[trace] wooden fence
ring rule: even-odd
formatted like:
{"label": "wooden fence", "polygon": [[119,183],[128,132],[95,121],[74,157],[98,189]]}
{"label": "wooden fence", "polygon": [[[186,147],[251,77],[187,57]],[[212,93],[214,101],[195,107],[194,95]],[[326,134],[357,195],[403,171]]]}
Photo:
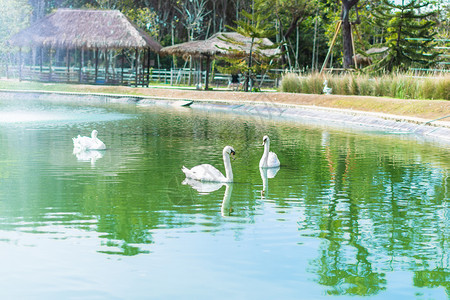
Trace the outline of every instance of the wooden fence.
{"label": "wooden fence", "polygon": [[[109,68],[107,73],[104,69],[99,69],[84,67],[83,68],[75,67],[70,68],[64,67],[58,67],[22,66],[21,68],[17,66],[10,66],[5,68],[0,76],[11,78],[16,78],[25,81],[54,82],[65,83],[78,83],[135,86],[148,86],[153,84],[184,85],[200,85],[204,87],[206,79],[206,71],[202,71],[185,69],[152,69],[146,70],[139,67],[136,75],[136,69],[132,68]],[[254,86],[261,87],[277,87],[281,76],[282,70],[271,70],[268,74],[262,75],[256,75],[254,78]],[[232,76],[215,72],[210,74],[210,84],[212,87],[227,86]]]}

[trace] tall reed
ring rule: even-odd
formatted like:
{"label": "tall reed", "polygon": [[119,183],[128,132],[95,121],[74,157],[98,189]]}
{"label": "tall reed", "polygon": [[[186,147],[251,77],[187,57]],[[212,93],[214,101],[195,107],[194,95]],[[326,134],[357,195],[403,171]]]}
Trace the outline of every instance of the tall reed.
{"label": "tall reed", "polygon": [[332,88],[332,94],[347,95],[379,96],[406,99],[437,99],[450,100],[450,74],[422,77],[416,77],[409,74],[387,74],[374,77],[362,74],[347,74],[343,75],[323,74],[314,73],[305,76],[301,76],[291,73],[287,73],[283,76],[280,87],[280,90],[284,92],[301,93],[322,94],[324,81],[326,79],[328,83],[328,87]]}

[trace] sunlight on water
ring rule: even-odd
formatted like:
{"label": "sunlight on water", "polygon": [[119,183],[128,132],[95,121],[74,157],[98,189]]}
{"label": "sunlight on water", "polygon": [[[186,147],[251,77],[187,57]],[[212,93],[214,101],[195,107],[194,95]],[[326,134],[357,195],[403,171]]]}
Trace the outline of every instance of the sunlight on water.
{"label": "sunlight on water", "polygon": [[[0,299],[65,299],[69,298],[122,299],[325,299],[347,297],[354,299],[444,299],[450,295],[450,209],[450,150],[394,136],[364,134],[263,119],[250,116],[191,109],[176,110],[154,106],[138,107],[132,104],[47,103],[43,101],[24,101],[25,105],[0,100],[0,256],[4,258],[0,274]],[[181,168],[208,163],[223,171],[222,148],[231,144],[237,152],[232,164],[235,182],[230,184],[198,184],[187,182]],[[73,153],[72,138],[78,135],[88,135],[96,128],[107,150]],[[281,161],[280,169],[260,172],[258,165],[263,151],[262,136],[270,135],[272,149]]]}
{"label": "sunlight on water", "polygon": [[81,110],[75,111],[50,111],[38,110],[34,111],[30,110],[15,110],[11,111],[0,111],[0,124],[5,123],[28,123],[37,122],[41,123],[64,122],[81,122],[104,121],[111,121],[124,119],[131,117],[125,115],[114,113],[107,113],[100,111],[95,112],[91,111],[85,111]]}

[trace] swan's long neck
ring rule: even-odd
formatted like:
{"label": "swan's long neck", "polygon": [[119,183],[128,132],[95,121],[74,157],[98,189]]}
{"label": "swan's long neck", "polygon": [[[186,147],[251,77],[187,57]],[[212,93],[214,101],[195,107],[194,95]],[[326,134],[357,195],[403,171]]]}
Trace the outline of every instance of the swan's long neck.
{"label": "swan's long neck", "polygon": [[263,158],[263,164],[262,166],[266,167],[268,162],[269,151],[270,143],[271,142],[267,141],[264,144],[264,150],[262,160]]}
{"label": "swan's long neck", "polygon": [[232,182],[233,180],[233,175],[231,166],[230,157],[228,153],[224,152],[223,154],[223,158],[225,170],[226,176],[228,182]]}

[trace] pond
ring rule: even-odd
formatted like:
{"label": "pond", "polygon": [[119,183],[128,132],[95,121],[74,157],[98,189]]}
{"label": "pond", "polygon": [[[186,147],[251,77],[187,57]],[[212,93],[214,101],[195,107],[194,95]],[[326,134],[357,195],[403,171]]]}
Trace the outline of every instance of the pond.
{"label": "pond", "polygon": [[[449,192],[450,149],[402,137],[346,130],[197,109],[134,105],[129,103],[70,102],[29,99],[23,94],[12,99],[0,99],[0,298],[5,299],[282,299],[369,298],[382,299],[443,299],[450,296],[450,227]],[[232,162],[234,184],[201,186],[186,184],[182,168],[209,162],[223,172],[222,150],[225,145],[233,145],[237,157]],[[79,134],[88,136],[93,129],[98,130],[100,139],[107,145],[107,150],[73,154],[72,138]],[[263,151],[262,137],[267,134],[271,139],[271,150],[276,152],[281,162],[280,169],[261,173],[258,166]]]}

